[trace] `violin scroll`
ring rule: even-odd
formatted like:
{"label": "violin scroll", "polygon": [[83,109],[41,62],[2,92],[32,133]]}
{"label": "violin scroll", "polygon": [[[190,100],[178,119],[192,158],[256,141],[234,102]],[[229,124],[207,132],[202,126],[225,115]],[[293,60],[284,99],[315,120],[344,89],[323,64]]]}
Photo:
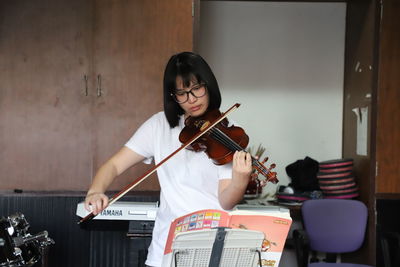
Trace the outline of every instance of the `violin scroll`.
{"label": "violin scroll", "polygon": [[253,162],[253,166],[256,171],[257,174],[261,174],[262,175],[266,178],[266,182],[270,182],[274,184],[278,183],[279,181],[277,178],[277,173],[272,171],[276,166],[276,165],[277,164],[273,163],[267,168],[264,164],[268,159],[268,157],[267,157],[261,162],[257,161],[259,160],[254,159]]}

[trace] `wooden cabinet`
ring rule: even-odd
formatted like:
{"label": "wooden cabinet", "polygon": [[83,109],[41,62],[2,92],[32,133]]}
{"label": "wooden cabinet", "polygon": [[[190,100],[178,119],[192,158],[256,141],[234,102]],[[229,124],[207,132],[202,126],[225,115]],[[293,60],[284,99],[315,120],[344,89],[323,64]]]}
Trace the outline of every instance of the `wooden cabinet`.
{"label": "wooden cabinet", "polygon": [[0,113],[0,151],[1,189],[9,189],[20,188],[26,190],[76,189],[87,185],[90,180],[92,160],[90,98],[85,96],[83,75],[89,73],[90,63],[90,51],[89,38],[91,30],[90,17],[91,4],[89,2],[40,0],[41,1],[0,1],[0,8]]}
{"label": "wooden cabinet", "polygon": [[[398,201],[400,197],[400,123],[400,81],[397,73],[400,66],[400,40],[398,30],[400,23],[398,16],[400,9],[399,1],[393,0],[387,0],[379,1],[371,0],[369,1],[349,1],[347,7],[346,61],[344,93],[343,156],[354,158],[354,168],[360,191],[360,199],[368,205],[369,211],[369,220],[366,241],[360,253],[356,255],[361,263],[366,263],[376,266],[384,265],[380,259],[379,232],[383,226],[378,224],[378,222],[387,220],[378,216],[387,216],[390,212],[383,212],[385,208],[385,201],[376,205],[379,200],[389,199]],[[352,109],[368,107],[367,155],[358,155],[357,150],[357,121]],[[387,208],[393,207],[391,200],[390,204]]]}
{"label": "wooden cabinet", "polygon": [[[138,126],[152,114],[162,109],[162,81],[164,66],[171,55],[178,52],[192,50],[192,4],[191,0],[155,1],[136,0],[126,1],[87,0],[81,1],[60,0],[16,1],[0,1],[0,159],[1,181],[0,190],[11,190],[15,188],[40,191],[65,190],[79,191],[87,189],[96,170],[104,161],[121,148]],[[112,185],[111,190],[118,190],[145,171],[149,166],[140,166],[129,171]],[[160,190],[154,176],[138,186],[138,190]]]}
{"label": "wooden cabinet", "polygon": [[400,200],[400,78],[399,74],[400,66],[400,36],[399,32],[400,26],[400,20],[398,16],[400,9],[400,2],[393,0],[384,0],[382,6],[382,18],[380,28],[378,73],[376,99],[376,124],[374,124],[374,137],[376,141],[375,147],[376,159],[376,175],[375,192],[379,198],[379,194],[389,194],[389,196]]}
{"label": "wooden cabinet", "polygon": [[[95,8],[93,52],[94,72],[93,79],[97,79],[101,74],[101,97],[96,97],[92,112],[94,121],[94,145],[97,151],[93,162],[95,169],[110,156],[110,152],[116,152],[128,139],[141,123],[154,113],[163,110],[162,78],[165,66],[169,58],[172,54],[183,50],[188,51],[192,49],[192,12],[190,0],[156,1],[96,1]],[[142,165],[127,172],[116,180],[111,189],[118,190],[128,183],[133,177],[137,177],[150,167]],[[142,183],[139,188],[152,190],[159,189],[154,177]]]}
{"label": "wooden cabinet", "polygon": [[400,79],[399,75],[400,63],[400,33],[399,35],[400,21],[398,15],[400,12],[400,2],[395,0],[384,0],[382,3],[382,17],[380,25],[379,44],[379,53],[377,81],[376,100],[375,105],[376,107],[372,135],[374,146],[375,173],[371,175],[371,183],[373,183],[375,188],[373,196],[375,205],[375,228],[369,227],[370,233],[374,234],[376,239],[376,266],[382,266],[388,263],[384,259],[385,252],[392,256],[392,264],[397,264],[393,261],[398,255],[399,245],[395,243],[388,243],[388,251],[383,250],[381,241],[386,234],[394,232],[400,234],[399,226],[400,221],[395,214],[399,211],[400,199],[400,84]]}

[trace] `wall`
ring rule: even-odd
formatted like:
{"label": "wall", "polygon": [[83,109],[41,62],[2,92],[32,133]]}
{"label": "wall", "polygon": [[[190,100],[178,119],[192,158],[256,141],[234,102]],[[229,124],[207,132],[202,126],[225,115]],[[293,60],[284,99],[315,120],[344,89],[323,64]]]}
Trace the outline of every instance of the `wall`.
{"label": "wall", "polygon": [[[222,112],[238,101],[242,106],[230,117],[244,128],[250,137],[250,146],[258,146],[261,142],[267,149],[266,155],[270,157],[269,163],[276,163],[280,184],[290,183],[290,178],[286,175],[285,166],[308,155],[318,161],[341,158],[342,152],[342,121],[345,25],[346,3],[295,3],[224,1],[202,1],[200,8],[200,20],[199,53],[209,62],[219,82],[223,95]],[[277,187],[270,185],[265,192],[274,192]]]}

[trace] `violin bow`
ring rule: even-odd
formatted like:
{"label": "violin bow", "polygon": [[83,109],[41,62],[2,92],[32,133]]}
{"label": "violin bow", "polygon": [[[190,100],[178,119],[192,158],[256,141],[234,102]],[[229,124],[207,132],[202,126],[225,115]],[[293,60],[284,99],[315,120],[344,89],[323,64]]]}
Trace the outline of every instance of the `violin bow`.
{"label": "violin bow", "polygon": [[[224,119],[231,113],[237,109],[241,105],[238,103],[236,103],[224,113],[222,113],[220,118],[209,124],[185,143],[180,146],[180,147],[165,158],[141,176],[136,179],[120,191],[110,198],[108,205],[104,209],[113,204],[127,193],[138,185],[142,182],[148,177],[152,174],[162,165],[180,151],[186,148],[203,135],[219,123]],[[91,212],[79,221],[78,224],[80,224],[84,222],[92,219],[97,216]]]}

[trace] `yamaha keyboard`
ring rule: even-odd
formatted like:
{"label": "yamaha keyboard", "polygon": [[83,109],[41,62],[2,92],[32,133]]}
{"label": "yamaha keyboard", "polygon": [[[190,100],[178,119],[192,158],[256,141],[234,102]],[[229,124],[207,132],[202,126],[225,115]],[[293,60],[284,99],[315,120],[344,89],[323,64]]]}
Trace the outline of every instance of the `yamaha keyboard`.
{"label": "yamaha keyboard", "polygon": [[[90,232],[90,245],[93,250],[99,253],[99,258],[93,262],[102,261],[99,259],[104,259],[104,263],[113,261],[114,266],[144,266],[147,253],[147,249],[150,244],[156,216],[159,207],[158,202],[137,202],[136,201],[117,201],[108,207],[92,219],[78,226],[84,231]],[[77,203],[76,215],[82,218],[86,217],[89,213],[84,206],[84,202]],[[110,239],[115,249],[110,250]],[[130,252],[125,254],[126,251]]]}
{"label": "yamaha keyboard", "polygon": [[[158,202],[133,202],[121,201],[117,201],[109,206],[99,214],[92,219],[97,220],[116,220],[139,221],[153,221],[155,220],[158,208]],[[77,206],[76,215],[82,218],[91,213],[87,211],[84,206],[84,202],[80,202]]]}

